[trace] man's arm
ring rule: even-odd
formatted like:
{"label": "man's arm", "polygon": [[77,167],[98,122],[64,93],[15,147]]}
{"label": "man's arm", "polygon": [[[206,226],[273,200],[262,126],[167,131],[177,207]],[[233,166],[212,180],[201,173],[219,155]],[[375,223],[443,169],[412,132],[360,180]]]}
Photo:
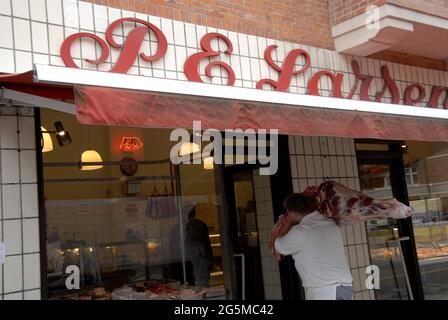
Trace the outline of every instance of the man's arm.
{"label": "man's arm", "polygon": [[294,254],[305,249],[307,245],[308,238],[305,231],[295,227],[293,227],[287,234],[283,236],[276,239],[274,243],[274,247],[277,252],[285,256]]}

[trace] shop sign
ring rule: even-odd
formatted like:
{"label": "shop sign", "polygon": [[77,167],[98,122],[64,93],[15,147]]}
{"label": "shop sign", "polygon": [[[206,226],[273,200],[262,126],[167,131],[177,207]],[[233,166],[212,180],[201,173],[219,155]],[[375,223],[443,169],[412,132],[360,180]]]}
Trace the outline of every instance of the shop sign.
{"label": "shop sign", "polygon": [[[122,50],[119,57],[109,72],[121,73],[125,74],[132,66],[139,55],[144,61],[153,62],[161,59],[165,56],[168,46],[166,37],[158,27],[146,21],[135,18],[121,18],[110,24],[105,33],[106,41],[94,34],[83,32],[74,34],[65,39],[61,47],[61,56],[64,63],[67,67],[78,68],[71,54],[71,48],[74,42],[83,38],[89,38],[102,48],[101,55],[97,60],[85,59],[89,63],[99,65],[108,61],[110,53],[109,47]],[[325,70],[319,71],[311,75],[307,82],[307,94],[319,96],[319,80],[325,77],[329,79],[332,85],[331,96],[337,98],[352,99],[356,93],[359,93],[359,99],[364,101],[381,102],[388,90],[392,104],[399,104],[402,98],[405,105],[413,106],[424,101],[426,96],[430,96],[426,107],[448,109],[448,87],[438,86],[433,86],[430,93],[426,92],[425,88],[420,84],[416,83],[409,84],[405,89],[402,97],[397,85],[391,76],[387,66],[381,66],[381,74],[383,81],[383,87],[376,92],[373,99],[369,95],[369,90],[373,81],[374,77],[370,75],[361,74],[359,63],[353,59],[351,64],[352,72],[355,76],[355,80],[348,94],[344,95],[342,88],[344,74]],[[310,67],[311,61],[309,53],[302,49],[293,49],[286,56],[281,66],[273,60],[272,53],[278,46],[270,45],[264,50],[264,58],[267,64],[278,73],[278,79],[274,80],[269,78],[261,79],[256,84],[256,89],[263,89],[267,86],[278,92],[287,92],[294,76],[305,74]],[[222,55],[232,55],[233,49],[232,41],[223,34],[212,32],[204,35],[200,41],[201,51],[190,55],[184,62],[184,72],[187,80],[197,82],[203,82],[199,72],[199,67],[201,60]],[[235,74],[231,66],[221,61],[212,61],[205,67],[205,74],[208,78],[212,78],[212,68],[219,67],[227,73],[227,86],[233,86],[235,82]],[[151,56],[139,51],[145,38],[151,30],[154,33],[158,42],[157,50]],[[127,22],[143,25],[131,30],[123,43],[117,43],[113,37],[113,32]],[[224,52],[212,50],[211,43],[214,39],[220,39],[228,46]],[[301,57],[305,63],[297,71],[295,62]],[[439,101],[444,92],[445,98],[439,107]]]}

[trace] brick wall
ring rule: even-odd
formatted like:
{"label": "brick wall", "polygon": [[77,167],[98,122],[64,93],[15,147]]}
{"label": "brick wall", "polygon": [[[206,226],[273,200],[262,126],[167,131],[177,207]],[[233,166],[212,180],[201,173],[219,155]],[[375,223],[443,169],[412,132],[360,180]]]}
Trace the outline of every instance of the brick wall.
{"label": "brick wall", "polygon": [[388,2],[387,0],[328,0],[328,6],[331,25],[335,25],[354,17],[363,14],[369,5],[373,5],[380,6]]}
{"label": "brick wall", "polygon": [[162,17],[177,20],[238,32],[270,38],[330,49],[334,48],[333,39],[331,33],[328,12],[328,2],[324,0],[284,0],[280,1],[270,0],[148,0],[86,0],[89,2],[103,5]]}

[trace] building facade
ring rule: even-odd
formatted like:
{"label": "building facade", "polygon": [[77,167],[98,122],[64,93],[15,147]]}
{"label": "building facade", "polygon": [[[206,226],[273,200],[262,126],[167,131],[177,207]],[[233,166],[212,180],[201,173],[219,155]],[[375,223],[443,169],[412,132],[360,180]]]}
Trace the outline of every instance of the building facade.
{"label": "building facade", "polygon": [[[355,299],[446,299],[448,295],[448,217],[445,169],[448,132],[446,118],[448,74],[446,64],[448,48],[439,40],[447,34],[448,4],[442,0],[424,1],[379,0],[363,1],[204,1],[143,1],[7,0],[0,2],[0,67],[2,92],[0,114],[0,242],[4,244],[5,258],[0,267],[0,295],[4,300],[60,298],[57,293],[65,284],[65,268],[72,264],[81,268],[82,288],[104,287],[111,292],[124,284],[145,281],[180,280],[197,283],[200,277],[195,259],[185,263],[195,250],[189,245],[175,246],[189,232],[179,222],[195,208],[196,216],[207,224],[213,258],[207,282],[213,287],[225,288],[228,298],[300,299],[304,297],[290,258],[277,263],[266,246],[272,226],[282,212],[281,199],[290,192],[301,192],[307,187],[330,179],[378,198],[395,197],[415,210],[409,222],[378,221],[340,227],[354,282]],[[278,171],[272,176],[260,175],[258,166],[243,161],[240,166],[217,166],[207,172],[201,164],[178,168],[162,161],[170,156],[169,128],[191,128],[192,120],[201,120],[205,129],[280,129]],[[184,206],[179,216],[149,210],[163,197],[180,199]],[[97,171],[83,167],[82,152],[94,148],[102,157]],[[374,289],[366,286],[367,266],[380,266],[382,288]],[[213,99],[249,100],[246,111],[232,118],[240,109],[224,103],[215,109]],[[71,135],[71,144],[65,147],[51,131],[58,120]],[[323,97],[328,109],[295,101],[295,96]],[[69,79],[44,79],[41,86],[28,79],[48,76],[44,71],[64,74],[69,69]],[[114,95],[106,89],[91,90],[99,86],[141,90],[134,95]],[[298,114],[272,110],[275,103],[302,110]],[[331,109],[333,102],[345,98],[354,106]],[[147,98],[158,102],[149,112],[141,108]],[[283,101],[270,100],[269,93],[288,95]],[[46,133],[54,145],[47,153],[44,149]],[[376,115],[365,100],[384,108]],[[385,104],[404,106],[392,112]],[[410,237],[399,247],[397,237]],[[123,158],[138,162],[136,170]],[[258,100],[241,97],[255,92]],[[200,82],[210,87],[187,87]],[[223,91],[230,86],[237,91]]]}

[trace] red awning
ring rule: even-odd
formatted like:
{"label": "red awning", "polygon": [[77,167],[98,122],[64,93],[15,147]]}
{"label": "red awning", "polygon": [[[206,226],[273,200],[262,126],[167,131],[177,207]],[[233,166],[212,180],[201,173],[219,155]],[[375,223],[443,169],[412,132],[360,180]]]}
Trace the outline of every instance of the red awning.
{"label": "red awning", "polygon": [[33,80],[33,71],[28,71],[28,72],[17,74],[0,74],[0,86],[8,89],[18,91],[35,95],[47,98],[66,100],[73,100],[73,87],[68,85],[61,85],[49,84],[35,83]]}
{"label": "red awning", "polygon": [[155,128],[191,128],[193,121],[201,120],[203,129],[212,128],[221,130],[228,129],[278,129],[280,134],[315,136],[330,136],[400,140],[448,141],[448,120],[391,115],[368,112],[343,111],[318,108],[289,106],[276,104],[182,95],[87,86],[75,86],[74,90],[78,121],[84,124],[95,124]]}

